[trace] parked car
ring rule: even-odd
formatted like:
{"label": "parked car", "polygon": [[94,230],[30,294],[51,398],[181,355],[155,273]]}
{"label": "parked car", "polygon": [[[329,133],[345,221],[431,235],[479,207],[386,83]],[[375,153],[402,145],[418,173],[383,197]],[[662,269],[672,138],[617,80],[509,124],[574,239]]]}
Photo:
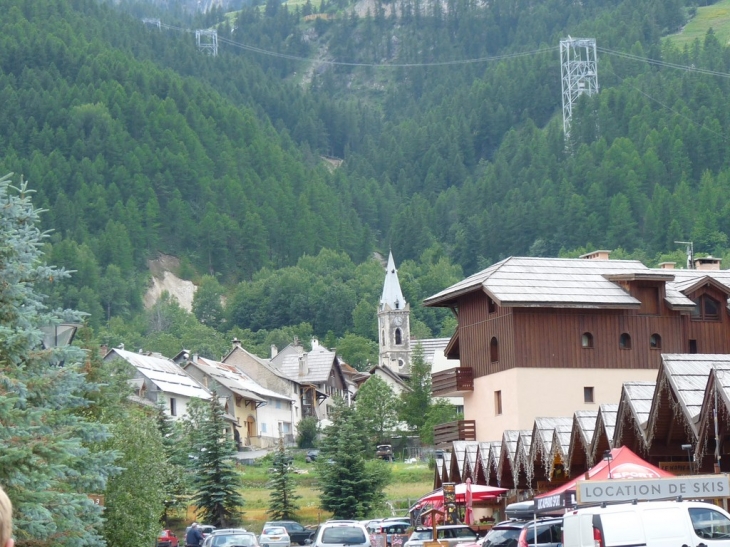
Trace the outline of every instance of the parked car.
{"label": "parked car", "polygon": [[256,536],[253,532],[249,532],[243,528],[231,528],[227,529],[216,529],[205,538],[202,547],[260,547]]}
{"label": "parked car", "polygon": [[637,503],[624,503],[603,507],[599,506],[574,510],[565,515],[563,531],[565,547],[628,545],[640,545],[648,547],[660,547],[688,545],[693,546],[708,545],[712,547],[730,547],[730,514],[717,506],[697,501],[676,502],[672,501],[652,501]]}
{"label": "parked car", "polygon": [[386,546],[391,547],[393,538],[396,535],[404,535],[411,526],[411,525],[409,520],[393,521],[384,520],[379,523],[379,528],[377,533],[386,534]]}
{"label": "parked car", "polygon": [[306,463],[311,463],[317,460],[317,458],[319,455],[319,450],[314,449],[307,451],[305,459]]}
{"label": "parked car", "polygon": [[320,525],[313,543],[313,547],[371,547],[369,536],[364,526],[357,521],[329,521]]}
{"label": "parked car", "polygon": [[258,539],[260,547],[291,547],[291,540],[286,528],[280,525],[273,525],[269,524],[264,526],[261,534]]}
{"label": "parked car", "polygon": [[[216,527],[212,525],[202,524],[197,524],[200,529],[202,533],[204,538],[205,538],[209,535],[214,531],[216,530]],[[188,526],[185,531],[185,537],[187,537],[187,534],[190,529],[190,526]]]}
{"label": "parked car", "polygon": [[292,544],[305,545],[306,540],[313,540],[316,530],[306,528],[298,522],[292,521],[269,521],[264,524],[264,528],[271,526],[282,526],[286,529]]}
{"label": "parked car", "polygon": [[[453,547],[457,545],[476,542],[477,536],[475,532],[467,525],[442,525],[437,527],[437,538],[442,545],[448,544],[449,547]],[[418,527],[412,533],[408,540],[403,547],[423,547],[425,542],[432,541],[433,531],[431,527]]]}
{"label": "parked car", "polygon": [[158,536],[157,540],[156,547],[179,547],[179,541],[176,535],[170,530],[166,529],[161,532]]}
{"label": "parked car", "polygon": [[536,545],[540,547],[559,547],[562,541],[563,517],[552,517],[533,520],[510,520],[496,524],[478,543],[485,547],[526,547]]}
{"label": "parked car", "polygon": [[381,445],[377,445],[376,450],[376,457],[382,459],[392,462],[393,460],[393,452],[392,445],[386,444]]}

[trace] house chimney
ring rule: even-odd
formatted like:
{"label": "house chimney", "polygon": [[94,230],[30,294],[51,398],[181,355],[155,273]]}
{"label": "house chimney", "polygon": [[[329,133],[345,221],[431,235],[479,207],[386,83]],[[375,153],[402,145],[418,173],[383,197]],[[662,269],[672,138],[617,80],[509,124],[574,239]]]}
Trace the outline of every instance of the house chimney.
{"label": "house chimney", "polygon": [[663,262],[658,265],[660,269],[675,269],[676,263],[677,262]]}
{"label": "house chimney", "polygon": [[276,345],[275,344],[271,344],[270,349],[270,358],[272,359],[278,355],[278,349]]}
{"label": "house chimney", "polygon": [[232,339],[232,344],[234,348],[242,348],[240,340],[236,337],[234,337],[233,341]]}
{"label": "house chimney", "polygon": [[610,250],[597,250],[592,252],[581,255],[579,258],[589,260],[609,260],[609,256],[611,252]]}
{"label": "house chimney", "polygon": [[715,258],[711,256],[709,256],[702,258],[697,258],[694,260],[695,270],[720,270],[720,267],[722,259],[720,258]]}
{"label": "house chimney", "polygon": [[308,372],[308,358],[307,354],[304,354],[299,356],[299,375],[302,376],[307,376]]}
{"label": "house chimney", "polygon": [[192,362],[197,364],[198,360],[198,355],[196,352],[192,357]]}
{"label": "house chimney", "polygon": [[319,343],[317,339],[313,337],[311,340],[311,346],[313,350],[318,347],[319,347]]}

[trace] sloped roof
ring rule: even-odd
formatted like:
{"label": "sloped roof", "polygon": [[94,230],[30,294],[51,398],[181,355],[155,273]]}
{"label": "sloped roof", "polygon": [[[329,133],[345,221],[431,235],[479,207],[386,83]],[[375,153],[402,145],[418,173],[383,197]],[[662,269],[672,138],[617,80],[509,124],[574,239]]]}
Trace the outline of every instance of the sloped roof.
{"label": "sloped roof", "polygon": [[203,372],[235,393],[247,398],[261,402],[265,402],[267,398],[283,400],[291,402],[293,399],[288,396],[266,388],[259,384],[249,376],[234,366],[219,362],[199,357],[196,361],[191,362],[192,366],[196,366]]}
{"label": "sloped roof", "polygon": [[468,441],[453,441],[453,452],[460,475],[463,476],[464,474],[464,466],[466,455],[467,445]]}
{"label": "sloped roof", "polygon": [[178,365],[170,359],[158,354],[149,355],[127,351],[119,348],[114,348],[108,352],[104,359],[109,360],[115,358],[122,358],[136,368],[139,373],[148,378],[161,392],[203,399],[208,399],[212,396],[205,387],[190,376]]}
{"label": "sloped roof", "polygon": [[406,306],[406,301],[402,293],[393,256],[391,251],[389,255],[383,289],[380,301],[380,309],[384,309],[385,304],[394,310],[399,309],[404,309]]}
{"label": "sloped roof", "polygon": [[717,365],[721,368],[730,367],[730,355],[706,354],[662,354],[663,369],[666,379],[670,382],[672,389],[691,423],[695,425],[698,420],[710,371]]}
{"label": "sloped roof", "polygon": [[430,306],[446,305],[461,295],[477,290],[487,292],[500,306],[590,307],[637,308],[641,303],[606,277],[633,274],[655,274],[638,260],[598,260],[525,257],[510,257],[482,271],[477,273],[426,299],[423,304]]}
{"label": "sloped roof", "polygon": [[618,408],[618,404],[601,404],[599,407],[599,415],[598,417],[601,421],[605,430],[606,436],[611,444],[614,436]]}
{"label": "sloped roof", "polygon": [[327,349],[320,345],[316,345],[311,351],[304,354],[306,361],[307,373],[302,375],[300,371],[299,359],[301,355],[295,354],[290,354],[285,356],[280,365],[280,371],[288,378],[301,383],[309,383],[316,384],[325,383],[328,379],[336,358],[336,353]]}
{"label": "sloped roof", "polygon": [[598,411],[588,410],[580,410],[575,412],[574,417],[576,423],[578,427],[578,431],[581,435],[586,447],[591,446],[595,432],[596,423]]}
{"label": "sloped roof", "polygon": [[649,417],[649,413],[651,409],[652,402],[656,388],[656,382],[626,382],[622,385],[626,397],[626,401],[630,406],[635,416],[637,424],[645,428]]}
{"label": "sloped roof", "polygon": [[434,360],[434,355],[439,350],[443,356],[445,350],[451,339],[449,338],[433,338],[429,339],[411,339],[411,347],[414,348],[419,344],[422,346],[424,354],[424,359],[427,363],[432,364]]}
{"label": "sloped roof", "polygon": [[234,342],[234,347],[220,360],[224,363],[227,363],[227,361],[234,353],[239,352],[243,353],[263,367],[278,377],[292,382],[293,380],[284,375],[278,368],[271,364],[270,359],[264,359],[248,351],[239,343]]}

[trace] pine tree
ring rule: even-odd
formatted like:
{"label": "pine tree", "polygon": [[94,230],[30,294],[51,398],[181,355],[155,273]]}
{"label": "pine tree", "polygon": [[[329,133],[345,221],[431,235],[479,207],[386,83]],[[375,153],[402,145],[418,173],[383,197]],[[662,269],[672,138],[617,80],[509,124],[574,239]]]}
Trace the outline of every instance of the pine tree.
{"label": "pine tree", "polygon": [[193,501],[198,509],[198,517],[203,521],[218,527],[230,527],[238,524],[242,518],[241,509],[245,502],[240,492],[241,482],[234,465],[235,446],[231,437],[226,430],[223,409],[218,401],[217,395],[214,391],[208,405],[208,410],[201,424],[200,436],[201,442],[194,465],[193,482]]}
{"label": "pine tree", "polygon": [[368,440],[364,425],[359,415],[340,400],[331,415],[332,423],[326,430],[317,466],[320,479],[321,507],[332,512],[335,518],[350,519],[362,519],[371,515],[384,501],[384,489],[389,477],[390,469],[383,461],[373,461],[374,452]]}
{"label": "pine tree", "polygon": [[423,349],[419,343],[414,350],[411,365],[411,376],[407,383],[410,389],[401,393],[401,403],[400,416],[401,420],[405,422],[416,432],[420,432],[426,421],[431,404],[431,372],[430,367],[424,358]]}
{"label": "pine tree", "polygon": [[164,453],[166,460],[166,465],[163,471],[163,484],[162,488],[165,495],[163,515],[160,520],[167,526],[168,514],[172,509],[181,508],[185,505],[188,495],[188,484],[186,478],[186,456],[184,448],[177,440],[176,430],[171,418],[165,411],[164,401],[159,401],[156,417],[157,427],[162,439]]}
{"label": "pine tree", "polygon": [[272,520],[297,520],[296,512],[299,508],[297,501],[302,497],[295,493],[295,486],[291,472],[290,457],[286,454],[283,439],[280,435],[277,450],[274,455],[272,467],[270,470],[270,479],[266,487],[271,488],[269,506],[267,513]]}
{"label": "pine tree", "polygon": [[98,444],[108,438],[107,428],[100,423],[88,421],[83,412],[88,402],[84,395],[97,389],[80,371],[85,354],[75,346],[43,347],[41,326],[81,321],[80,313],[72,311],[49,311],[44,304],[45,297],[37,288],[42,284],[54,283],[69,275],[65,271],[43,264],[40,244],[44,236],[38,228],[39,212],[32,205],[26,182],[15,188],[10,185],[10,175],[0,178],[0,344],[0,482],[7,491],[15,508],[15,536],[18,545],[70,547],[106,544],[101,536],[102,510],[87,494],[104,492],[108,477],[116,472],[114,452],[98,450]]}

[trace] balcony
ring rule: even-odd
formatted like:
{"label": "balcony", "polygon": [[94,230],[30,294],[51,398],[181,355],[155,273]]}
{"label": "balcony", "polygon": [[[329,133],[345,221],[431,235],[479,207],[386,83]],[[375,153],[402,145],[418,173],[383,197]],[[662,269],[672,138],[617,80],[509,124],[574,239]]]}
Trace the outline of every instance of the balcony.
{"label": "balcony", "polygon": [[475,420],[459,420],[438,425],[434,427],[434,443],[438,445],[455,441],[476,441]]}
{"label": "balcony", "polygon": [[432,375],[432,395],[436,397],[462,396],[466,393],[474,391],[473,372],[473,368],[469,367],[458,367],[438,372]]}

